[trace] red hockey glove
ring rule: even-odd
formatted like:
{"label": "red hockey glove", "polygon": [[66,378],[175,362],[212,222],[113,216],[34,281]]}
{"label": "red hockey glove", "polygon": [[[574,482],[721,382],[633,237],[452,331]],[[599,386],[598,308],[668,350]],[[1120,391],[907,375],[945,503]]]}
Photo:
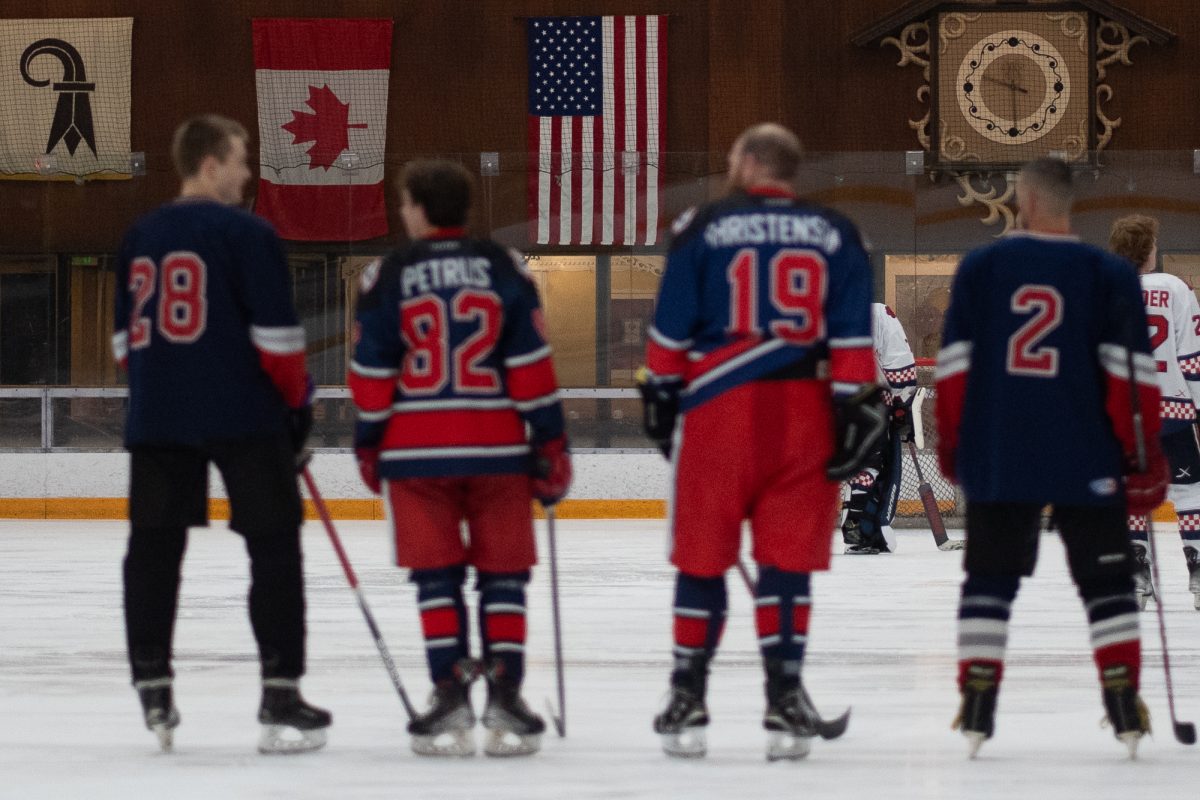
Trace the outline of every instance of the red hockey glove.
{"label": "red hockey glove", "polygon": [[553,506],[567,494],[572,478],[572,470],[566,437],[559,436],[534,447],[534,460],[532,480],[532,491],[535,498],[545,507]]}
{"label": "red hockey glove", "polygon": [[1170,478],[1169,465],[1157,441],[1153,440],[1153,445],[1146,448],[1147,469],[1142,473],[1132,468],[1125,476],[1125,483],[1128,515],[1141,516],[1150,514],[1165,500]]}
{"label": "red hockey glove", "polygon": [[380,452],[378,448],[361,446],[355,449],[360,474],[365,485],[369,488],[371,492],[377,495],[381,495],[381,480],[378,473],[378,468]]}

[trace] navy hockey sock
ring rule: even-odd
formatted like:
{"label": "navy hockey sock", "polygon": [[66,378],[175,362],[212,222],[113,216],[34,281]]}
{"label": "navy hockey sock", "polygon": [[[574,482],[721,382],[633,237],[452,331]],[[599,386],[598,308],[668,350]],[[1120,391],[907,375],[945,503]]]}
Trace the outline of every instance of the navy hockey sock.
{"label": "navy hockey sock", "polygon": [[707,661],[715,654],[725,623],[728,601],[726,584],[724,576],[708,578],[693,576],[681,572],[677,575],[674,604],[674,652],[675,674],[689,674],[696,659]]}
{"label": "navy hockey sock", "polygon": [[506,677],[519,685],[523,678],[524,670],[524,648],[526,637],[526,608],[525,587],[530,577],[529,571],[514,573],[479,573],[477,586],[480,593],[479,610],[479,621],[484,659],[490,667],[499,662]]}
{"label": "navy hockey sock", "polygon": [[801,665],[803,661],[811,608],[810,573],[784,571],[773,567],[760,565],[756,593],[756,626],[760,650],[764,661],[781,662],[785,675],[799,677]]}
{"label": "navy hockey sock", "polygon": [[458,660],[469,657],[467,615],[462,589],[467,569],[461,566],[427,570],[413,570],[409,579],[418,586],[418,604],[431,679],[435,684],[453,677],[453,669]]}
{"label": "navy hockey sock", "polygon": [[995,667],[995,680],[998,685],[1002,674],[1011,608],[1019,586],[1020,576],[983,576],[969,573],[962,586],[958,617],[959,690],[963,690],[972,665],[977,664]]}
{"label": "navy hockey sock", "polygon": [[1103,681],[1105,670],[1122,665],[1127,667],[1134,691],[1139,688],[1140,662],[1140,638],[1137,602],[1134,595],[1134,584],[1130,575],[1082,582],[1078,589],[1086,609],[1095,662]]}

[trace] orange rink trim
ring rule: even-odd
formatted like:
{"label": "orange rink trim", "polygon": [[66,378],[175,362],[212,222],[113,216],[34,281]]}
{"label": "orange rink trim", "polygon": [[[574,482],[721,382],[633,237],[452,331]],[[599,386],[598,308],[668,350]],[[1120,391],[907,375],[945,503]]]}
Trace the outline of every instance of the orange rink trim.
{"label": "orange rink trim", "polygon": [[[127,515],[127,498],[0,498],[0,519],[125,519]],[[666,519],[666,501],[637,499],[568,499],[557,504],[557,517],[561,519]],[[382,520],[386,518],[381,501],[374,499],[325,499],[333,519],[354,520]],[[223,520],[229,518],[228,502],[223,499],[209,500],[209,515],[211,519]],[[1158,508],[1153,515],[1154,522],[1175,523],[1176,518],[1173,506],[1168,502]],[[902,500],[898,503],[898,513],[916,517],[924,512],[920,501]],[[305,519],[314,520],[319,519],[311,500],[304,499]],[[534,503],[534,518],[544,519],[545,515],[539,504]],[[953,507],[949,501],[939,501],[939,509],[945,514]]]}
{"label": "orange rink trim", "polygon": [[[127,498],[95,498],[0,498],[0,518],[19,519],[85,519],[118,520],[127,518]],[[582,499],[561,501],[556,507],[558,519],[665,519],[667,503],[663,500],[601,500]],[[347,520],[382,520],[386,518],[382,503],[379,499],[327,499],[325,501],[332,518]],[[209,519],[224,520],[229,518],[228,500],[211,498],[208,505]],[[311,500],[304,499],[305,519],[314,520],[319,518]],[[534,516],[539,519],[545,516],[540,506],[534,503]]]}

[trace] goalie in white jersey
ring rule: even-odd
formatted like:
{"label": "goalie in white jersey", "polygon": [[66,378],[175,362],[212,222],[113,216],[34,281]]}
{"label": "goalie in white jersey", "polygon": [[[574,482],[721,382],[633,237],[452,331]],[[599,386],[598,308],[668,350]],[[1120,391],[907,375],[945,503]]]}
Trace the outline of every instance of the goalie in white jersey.
{"label": "goalie in white jersey", "polygon": [[915,359],[902,326],[892,309],[883,303],[872,303],[872,341],[878,383],[887,387],[890,421],[886,435],[881,437],[873,454],[868,457],[862,470],[849,481],[850,494],[842,530],[845,553],[870,555],[896,551],[896,538],[891,528],[900,487],[902,463],[902,442],[910,441],[913,435],[912,404],[917,388]]}
{"label": "goalie in white jersey", "polygon": [[[1196,438],[1197,409],[1200,405],[1200,306],[1192,290],[1177,276],[1156,271],[1158,222],[1152,217],[1133,215],[1115,220],[1110,235],[1110,249],[1131,261],[1138,269],[1161,397],[1161,443],[1172,470],[1168,496],[1176,508],[1195,608],[1200,611],[1200,447]],[[1145,517],[1129,516],[1129,530],[1138,564],[1135,580],[1139,607],[1144,609],[1147,601],[1155,596],[1147,554],[1148,533]]]}

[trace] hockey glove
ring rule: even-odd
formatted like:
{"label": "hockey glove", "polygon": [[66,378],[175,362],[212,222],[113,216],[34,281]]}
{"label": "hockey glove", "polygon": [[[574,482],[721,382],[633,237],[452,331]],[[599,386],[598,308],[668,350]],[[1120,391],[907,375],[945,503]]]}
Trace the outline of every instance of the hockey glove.
{"label": "hockey glove", "polygon": [[532,480],[532,494],[545,507],[552,506],[561,500],[568,492],[572,478],[572,470],[570,456],[565,435],[555,438],[534,446],[534,458]]}
{"label": "hockey glove", "polygon": [[643,427],[646,434],[655,444],[667,459],[671,458],[672,440],[679,405],[679,395],[683,383],[678,380],[657,380],[643,367],[637,371],[637,385],[643,401]]}
{"label": "hockey glove", "polygon": [[911,405],[902,402],[898,402],[891,407],[889,426],[889,433],[891,437],[898,439],[902,442],[911,442],[914,438],[914,426]]}
{"label": "hockey glove", "polygon": [[378,472],[380,452],[377,447],[369,447],[361,446],[354,449],[361,478],[366,486],[373,494],[381,495],[381,480]]}
{"label": "hockey glove", "polygon": [[296,458],[296,471],[301,471],[311,458],[311,452],[305,448],[314,423],[314,416],[312,403],[315,389],[311,376],[309,375],[302,405],[296,408],[288,408],[286,414],[285,421],[290,442]]}
{"label": "hockey glove", "polygon": [[876,447],[887,426],[887,417],[882,390],[879,386],[868,384],[850,397],[834,399],[835,425],[835,453],[826,465],[826,476],[832,480],[845,480],[857,473]]}
{"label": "hockey glove", "polygon": [[1146,457],[1148,467],[1144,472],[1138,471],[1133,466],[1125,476],[1125,484],[1128,514],[1134,516],[1142,516],[1150,514],[1165,500],[1170,478],[1170,472],[1168,463],[1157,441],[1153,439],[1153,444],[1148,442]]}

